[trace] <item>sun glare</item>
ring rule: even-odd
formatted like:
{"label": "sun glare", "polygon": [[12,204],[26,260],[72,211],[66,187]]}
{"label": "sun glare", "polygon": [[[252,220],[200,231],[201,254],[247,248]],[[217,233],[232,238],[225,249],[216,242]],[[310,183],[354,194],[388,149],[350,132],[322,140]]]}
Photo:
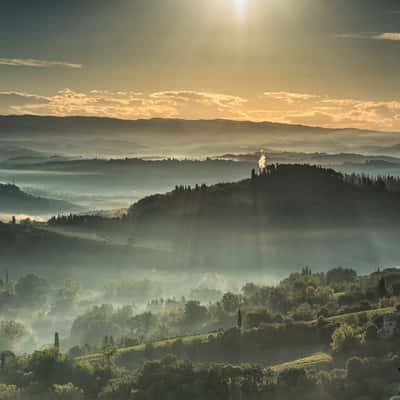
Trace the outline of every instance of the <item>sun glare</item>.
{"label": "sun glare", "polygon": [[245,14],[247,8],[247,4],[248,0],[233,0],[234,2],[235,10],[237,14],[237,15],[242,16]]}

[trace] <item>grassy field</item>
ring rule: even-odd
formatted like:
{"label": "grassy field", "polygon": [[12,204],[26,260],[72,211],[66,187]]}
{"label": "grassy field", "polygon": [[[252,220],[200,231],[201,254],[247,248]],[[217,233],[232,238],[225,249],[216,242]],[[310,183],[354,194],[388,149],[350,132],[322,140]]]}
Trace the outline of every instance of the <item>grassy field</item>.
{"label": "grassy field", "polygon": [[384,308],[369,310],[351,313],[343,314],[332,316],[327,318],[328,321],[335,322],[342,322],[349,318],[356,317],[362,314],[366,315],[370,318],[376,315],[381,315],[387,313],[392,312],[396,309],[393,307],[387,307],[385,308]]}
{"label": "grassy field", "polygon": [[[37,225],[36,228],[63,236],[69,238],[81,240],[87,240],[123,248],[127,247],[127,236],[105,235],[98,234],[94,231],[77,229],[65,227],[61,227],[45,225]],[[171,248],[160,243],[145,241],[139,241],[130,247],[138,250],[149,251],[153,251],[165,253],[171,253]]]}
{"label": "grassy field", "polygon": [[[213,333],[201,334],[182,337],[178,337],[156,341],[151,343],[154,348],[158,348],[166,346],[171,344],[178,340],[182,340],[185,345],[194,341],[207,341],[210,336],[215,336],[218,334],[214,332]],[[121,354],[129,352],[144,352],[146,344],[139,344],[141,345],[132,346],[118,349],[116,354]],[[93,354],[87,355],[77,358],[78,361],[95,361],[103,357],[102,353],[97,353]]]}
{"label": "grassy field", "polygon": [[276,372],[280,372],[286,369],[300,368],[307,367],[311,367],[318,366],[331,363],[332,362],[332,358],[329,354],[320,352],[321,353],[316,353],[306,357],[292,361],[276,365],[271,368]]}
{"label": "grassy field", "polygon": [[[363,311],[332,316],[327,318],[327,321],[334,322],[344,322],[349,318],[357,317],[362,314],[366,314],[370,318],[376,315],[380,315],[394,311],[394,307],[383,308]],[[155,348],[157,348],[169,345],[173,343],[177,340],[182,340],[183,343],[188,344],[195,340],[206,341],[208,340],[209,336],[217,336],[216,332],[211,333],[172,338],[156,341],[150,344]],[[302,363],[310,365],[329,362],[331,361],[331,357],[325,353],[316,353],[314,355],[288,363],[275,366],[274,369],[278,369],[288,364],[287,368],[293,368],[289,365],[297,365],[297,367],[301,367]],[[128,352],[144,352],[146,344],[141,344],[139,345],[118,349],[116,354],[120,354]],[[76,358],[80,361],[95,361],[99,359],[103,356],[102,353],[96,353]],[[316,321],[309,321],[310,324],[316,323]]]}

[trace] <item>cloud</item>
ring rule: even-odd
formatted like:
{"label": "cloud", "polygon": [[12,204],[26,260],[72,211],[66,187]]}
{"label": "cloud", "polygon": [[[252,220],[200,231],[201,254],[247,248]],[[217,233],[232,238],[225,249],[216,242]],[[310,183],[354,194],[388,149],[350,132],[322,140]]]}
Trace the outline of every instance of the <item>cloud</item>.
{"label": "cloud", "polygon": [[186,118],[230,118],[239,119],[248,117],[244,111],[244,106],[248,100],[237,96],[215,93],[181,90],[183,91],[166,91],[153,93],[149,96],[151,100],[157,101],[159,105],[174,107],[179,115],[186,115]]}
{"label": "cloud", "polygon": [[316,95],[311,94],[307,94],[288,92],[281,91],[279,92],[264,92],[264,96],[265,96],[271,99],[280,100],[285,102],[289,104],[292,104],[299,101],[305,101],[315,99],[319,97]]}
{"label": "cloud", "polygon": [[372,36],[373,39],[380,40],[384,40],[399,41],[400,39],[400,33],[394,32],[390,32],[392,33],[386,32],[388,33],[382,33]]}
{"label": "cloud", "polygon": [[268,121],[336,128],[358,128],[376,130],[400,131],[400,101],[396,100],[379,101],[367,99],[339,98],[327,95],[282,91],[265,91],[261,97],[252,99],[226,94],[188,90],[180,90],[160,91],[147,94],[135,91],[121,91],[91,90],[86,92],[69,89],[63,89],[53,95],[47,96],[21,91],[0,91],[0,114],[22,114],[67,116],[74,115],[108,117],[127,119],[153,118],[215,119],[219,118],[239,120]]}
{"label": "cloud", "polygon": [[345,39],[361,39],[378,40],[399,41],[400,41],[400,33],[398,32],[377,32],[373,33],[355,33],[341,34],[337,35],[337,37]]}
{"label": "cloud", "polygon": [[[155,92],[147,95],[139,92],[129,91],[122,91],[92,90],[87,93],[64,88],[52,96],[40,96],[35,94],[12,91],[0,91],[0,112],[11,114],[24,114],[64,116],[71,115],[104,116],[126,119],[162,117],[168,118],[209,119],[220,118],[247,119],[248,115],[244,111],[244,105],[248,101],[240,97],[223,94],[183,90],[179,91],[167,91]],[[4,111],[1,100],[3,96],[17,100],[14,105],[11,101]]]}
{"label": "cloud", "polygon": [[24,59],[14,58],[0,58],[0,65],[3,65],[19,67],[45,68],[50,68],[57,67],[66,68],[79,69],[83,67],[82,64],[71,63],[58,61],[42,60],[35,59],[31,58]]}
{"label": "cloud", "polygon": [[[400,130],[400,101],[395,100],[385,101],[363,100],[348,98],[337,98],[326,95],[321,95],[323,96],[285,92],[280,92],[279,96],[271,96],[270,92],[266,92],[264,113],[259,109],[256,115],[257,118],[265,118],[273,121],[326,127],[341,128],[354,128],[378,130]],[[279,106],[279,102],[286,104],[286,107]]]}

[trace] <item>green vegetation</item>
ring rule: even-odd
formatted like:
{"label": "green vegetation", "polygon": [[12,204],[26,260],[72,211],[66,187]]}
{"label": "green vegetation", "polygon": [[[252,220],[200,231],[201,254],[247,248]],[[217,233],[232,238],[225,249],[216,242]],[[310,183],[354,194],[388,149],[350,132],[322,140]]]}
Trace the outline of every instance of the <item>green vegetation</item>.
{"label": "green vegetation", "polygon": [[286,370],[298,368],[303,368],[316,367],[321,366],[325,364],[330,364],[334,361],[331,355],[324,353],[317,353],[310,356],[277,365],[272,366],[272,370],[279,372]]}
{"label": "green vegetation", "polygon": [[[204,334],[192,335],[180,337],[159,340],[149,343],[154,349],[166,348],[180,340],[184,344],[190,344],[196,341],[202,342],[206,341],[211,337],[216,336],[216,333],[208,333]],[[147,344],[141,344],[139,345],[131,346],[117,349],[117,355],[125,353],[145,352]],[[100,360],[103,356],[103,353],[97,353],[93,354],[89,354],[84,356],[77,357],[77,361],[89,361],[91,362]]]}
{"label": "green vegetation", "polygon": [[[364,396],[376,400],[397,395],[400,389],[397,382],[400,336],[382,338],[378,333],[383,324],[383,314],[397,310],[397,284],[400,279],[400,271],[393,269],[378,271],[366,276],[359,276],[348,269],[338,268],[327,273],[314,273],[308,266],[293,274],[274,286],[259,286],[249,282],[237,293],[227,291],[218,300],[205,305],[195,300],[160,298],[148,301],[146,312],[134,313],[134,306],[122,305],[118,307],[105,304],[94,306],[76,318],[72,324],[71,337],[67,340],[55,332],[53,345],[29,355],[17,354],[20,342],[29,339],[30,332],[23,324],[13,321],[3,322],[1,326],[0,396],[7,400],[44,399],[110,400],[175,399],[185,398],[225,400],[261,400],[266,397],[276,400],[288,399],[296,395],[298,399],[350,400]],[[77,304],[81,288],[78,282],[66,282],[63,287],[55,289],[42,278],[29,273],[14,283],[3,281],[0,285],[16,309],[26,309],[28,303],[40,308],[50,304],[64,315]],[[152,295],[152,283],[145,280],[133,282],[115,282],[104,287],[104,296],[116,296],[121,291],[120,300],[130,293],[140,300]],[[176,332],[167,337],[165,332]],[[216,331],[210,328],[221,325]]]}

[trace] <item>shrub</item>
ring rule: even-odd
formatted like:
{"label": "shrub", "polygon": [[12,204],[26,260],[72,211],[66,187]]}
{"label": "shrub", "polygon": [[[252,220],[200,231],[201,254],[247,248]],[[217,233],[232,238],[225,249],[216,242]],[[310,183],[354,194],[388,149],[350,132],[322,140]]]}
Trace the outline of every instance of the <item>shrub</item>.
{"label": "shrub", "polygon": [[359,340],[358,340],[352,327],[346,324],[342,324],[333,332],[332,337],[332,341],[331,346],[334,351],[340,353],[349,351],[353,350],[359,344]]}

